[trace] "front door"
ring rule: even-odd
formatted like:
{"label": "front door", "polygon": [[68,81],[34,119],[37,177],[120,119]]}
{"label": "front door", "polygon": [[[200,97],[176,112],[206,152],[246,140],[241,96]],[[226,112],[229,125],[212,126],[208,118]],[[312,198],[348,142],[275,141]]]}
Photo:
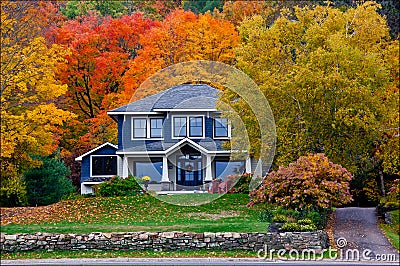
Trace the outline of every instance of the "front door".
{"label": "front door", "polygon": [[184,186],[200,186],[203,184],[202,169],[202,162],[201,155],[193,155],[187,154],[185,155],[178,156],[177,161],[177,184]]}

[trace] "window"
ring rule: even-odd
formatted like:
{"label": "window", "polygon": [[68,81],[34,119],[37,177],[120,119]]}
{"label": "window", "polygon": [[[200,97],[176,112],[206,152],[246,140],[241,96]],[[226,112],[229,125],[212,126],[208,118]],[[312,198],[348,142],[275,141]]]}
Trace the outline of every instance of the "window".
{"label": "window", "polygon": [[115,156],[93,156],[92,158],[91,156],[92,162],[92,176],[108,176],[117,175],[117,157]]}
{"label": "window", "polygon": [[228,137],[228,126],[227,119],[225,118],[215,118],[214,123],[214,136],[217,137]]}
{"label": "window", "polygon": [[162,137],[162,133],[163,119],[161,118],[151,118],[150,121],[150,137],[153,138],[160,138]]}
{"label": "window", "polygon": [[216,177],[219,177],[224,178],[229,175],[236,174],[242,174],[245,170],[245,162],[243,161],[229,161],[217,160],[216,162],[215,160],[215,165]]}
{"label": "window", "polygon": [[203,135],[203,118],[201,117],[190,117],[189,122],[189,136],[192,137],[202,137]]}
{"label": "window", "polygon": [[135,168],[134,170],[135,176],[139,177],[148,176],[151,178],[150,182],[153,183],[157,183],[161,182],[162,176],[162,161],[156,159],[151,161],[135,162]]}
{"label": "window", "polygon": [[146,119],[144,118],[137,118],[133,119],[133,138],[146,138]]}
{"label": "window", "polygon": [[174,137],[185,137],[187,132],[186,119],[186,117],[175,117],[173,118],[174,128]]}

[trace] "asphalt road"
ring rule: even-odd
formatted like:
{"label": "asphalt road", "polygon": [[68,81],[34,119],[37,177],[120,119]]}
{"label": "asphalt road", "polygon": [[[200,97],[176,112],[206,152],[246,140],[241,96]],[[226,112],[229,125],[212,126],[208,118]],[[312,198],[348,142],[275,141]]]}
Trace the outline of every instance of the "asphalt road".
{"label": "asphalt road", "polygon": [[[338,208],[335,212],[335,218],[334,237],[338,247],[343,250],[342,254],[346,254],[349,249],[358,251],[361,257],[364,251],[365,255],[372,260],[383,261],[393,260],[393,255],[396,256],[395,260],[399,261],[399,254],[395,248],[390,243],[378,227],[378,220],[376,215],[375,208],[368,208],[351,207],[347,208]],[[351,251],[347,255],[352,256]]]}

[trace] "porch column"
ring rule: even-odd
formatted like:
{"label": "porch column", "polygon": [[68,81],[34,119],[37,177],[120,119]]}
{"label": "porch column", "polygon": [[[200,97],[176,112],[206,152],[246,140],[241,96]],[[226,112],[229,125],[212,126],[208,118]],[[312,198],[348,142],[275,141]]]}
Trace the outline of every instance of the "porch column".
{"label": "porch column", "polygon": [[248,173],[252,173],[251,164],[251,158],[249,157],[246,158],[245,168],[245,172]]}
{"label": "porch column", "polygon": [[163,156],[162,173],[162,178],[161,182],[168,182],[170,181],[168,177],[168,161],[166,156]]}
{"label": "porch column", "polygon": [[125,154],[122,161],[122,176],[123,178],[127,178],[129,174],[128,165],[128,158]]}
{"label": "porch column", "polygon": [[263,160],[259,159],[255,170],[254,173],[254,177],[257,178],[262,178],[262,161]]}
{"label": "porch column", "polygon": [[170,181],[168,175],[168,160],[166,156],[167,155],[163,156],[162,173],[161,186],[161,190],[163,191],[167,191],[171,190],[170,185]]}
{"label": "porch column", "polygon": [[213,178],[212,175],[212,164],[211,155],[207,154],[206,157],[206,173],[204,182],[206,183],[211,182]]}

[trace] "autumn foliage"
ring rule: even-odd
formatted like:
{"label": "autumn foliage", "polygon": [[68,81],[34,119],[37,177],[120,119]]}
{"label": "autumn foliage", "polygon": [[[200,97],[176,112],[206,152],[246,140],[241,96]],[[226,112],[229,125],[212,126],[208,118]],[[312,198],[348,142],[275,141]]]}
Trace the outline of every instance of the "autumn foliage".
{"label": "autumn foliage", "polygon": [[[64,161],[72,172],[70,178],[78,189],[80,182],[80,164],[73,159],[103,142],[117,142],[117,123],[107,115],[107,111],[147,95],[137,93],[137,88],[151,75],[168,66],[193,60],[212,60],[235,66],[255,81],[270,104],[277,127],[276,155],[272,166],[285,165],[306,154],[325,153],[333,162],[338,162],[352,173],[352,194],[357,201],[367,189],[377,198],[385,195],[378,187],[385,188],[384,179],[398,178],[400,173],[399,142],[399,40],[392,36],[398,34],[398,27],[389,29],[391,19],[381,14],[387,14],[394,1],[338,3],[332,4],[316,1],[216,1],[218,9],[213,9],[200,1],[159,0],[141,1],[1,1],[1,172],[0,196],[8,201],[7,205],[26,205],[26,186],[21,178],[28,169],[40,167],[40,162],[34,156],[49,156],[59,147]],[[226,89],[220,99],[234,109],[246,126],[251,144],[250,151],[256,156],[260,146],[260,129],[249,105]],[[317,163],[315,157],[301,157],[298,169],[282,168],[270,174],[262,189],[253,194],[255,203],[269,200],[267,181],[285,171],[289,171],[294,181],[302,165]],[[307,196],[295,194],[280,198],[275,194],[270,198],[281,204],[293,204],[299,207],[302,200],[307,205],[315,199],[311,192]],[[327,200],[324,193],[340,190],[339,184],[331,181],[325,190],[318,190],[323,201],[314,203],[318,206],[338,204],[334,199]],[[145,93],[158,93],[159,88]],[[280,192],[288,192],[282,187]]]}
{"label": "autumn foliage", "polygon": [[296,162],[292,163],[287,167],[279,167],[278,171],[273,171],[265,177],[261,186],[250,194],[252,199],[251,205],[257,203],[267,203],[265,202],[275,203],[280,206],[295,209],[326,208],[337,206],[351,202],[352,198],[349,192],[349,188],[352,175],[344,168],[338,164],[334,164],[323,154],[312,154],[300,157]]}
{"label": "autumn foliage", "polygon": [[138,51],[138,55],[130,64],[130,68],[124,76],[125,84],[125,89],[130,91],[136,88],[147,78],[159,70],[177,63],[193,60],[208,60],[217,61],[230,64],[234,61],[234,49],[240,42],[239,35],[231,22],[215,18],[209,14],[201,14],[197,15],[190,11],[176,10],[167,16],[164,21],[156,25],[149,31],[141,35],[140,44],[143,48]]}

